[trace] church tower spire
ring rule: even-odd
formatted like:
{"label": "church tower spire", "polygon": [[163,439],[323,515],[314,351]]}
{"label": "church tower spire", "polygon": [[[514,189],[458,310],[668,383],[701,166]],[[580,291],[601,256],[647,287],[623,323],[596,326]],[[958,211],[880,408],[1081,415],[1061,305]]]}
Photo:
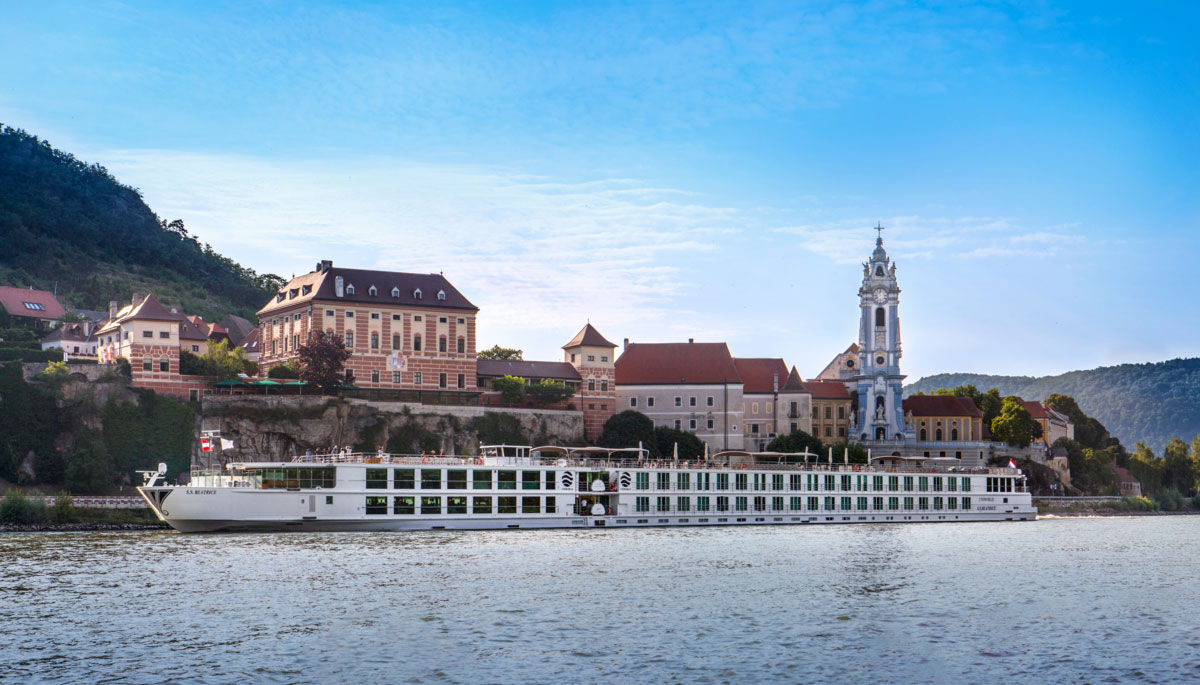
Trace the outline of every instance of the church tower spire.
{"label": "church tower spire", "polygon": [[883,245],[882,224],[874,228],[877,232],[876,244],[869,261],[863,263],[863,279],[860,291],[859,373],[853,378],[857,393],[855,437],[862,441],[904,441],[906,429],[902,412],[902,383],[905,376],[900,373],[901,344],[898,311],[899,289],[896,277],[896,265],[892,263]]}

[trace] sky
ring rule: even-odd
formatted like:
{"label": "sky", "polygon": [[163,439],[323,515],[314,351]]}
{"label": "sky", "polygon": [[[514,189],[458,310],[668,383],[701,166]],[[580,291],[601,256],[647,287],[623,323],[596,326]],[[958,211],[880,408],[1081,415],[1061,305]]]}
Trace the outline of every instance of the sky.
{"label": "sky", "polygon": [[0,22],[0,122],[40,136],[137,188],[160,218],[183,219],[190,233],[247,267],[291,278],[326,258],[343,267],[444,273],[480,310],[477,344],[522,348],[527,359],[560,359],[560,347],[589,321],[613,342],[727,341],[735,356],[782,357],[808,378],[857,337],[857,291],[879,224],[899,277],[904,372],[911,380],[941,371],[1041,375],[1122,363],[1200,356],[1200,54],[1194,29],[1200,22],[1198,3],[1036,2],[486,3],[96,2],[15,3]]}

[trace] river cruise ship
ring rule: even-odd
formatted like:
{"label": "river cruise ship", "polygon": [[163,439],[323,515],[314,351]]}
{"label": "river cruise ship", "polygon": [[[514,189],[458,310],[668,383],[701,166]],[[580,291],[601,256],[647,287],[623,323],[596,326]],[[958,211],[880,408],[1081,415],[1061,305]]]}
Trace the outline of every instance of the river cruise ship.
{"label": "river cruise ship", "polygon": [[144,473],[146,483],[138,489],[159,518],[181,532],[276,530],[339,531],[745,525],[1033,520],[1036,513],[1021,470],[1010,468],[964,468],[921,460],[882,458],[868,465],[787,462],[787,454],[720,453],[703,460],[649,460],[643,450],[508,446],[486,446],[479,457],[366,454],[305,455],[286,462],[233,462],[220,471],[195,471],[186,485],[161,485],[166,468]]}

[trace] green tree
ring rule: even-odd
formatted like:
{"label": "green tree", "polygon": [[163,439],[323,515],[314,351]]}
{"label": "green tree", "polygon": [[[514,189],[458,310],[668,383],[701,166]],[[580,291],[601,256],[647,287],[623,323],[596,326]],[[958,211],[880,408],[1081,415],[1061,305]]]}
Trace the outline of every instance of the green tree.
{"label": "green tree", "polygon": [[1188,452],[1188,446],[1181,438],[1173,437],[1166,445],[1164,450],[1165,468],[1164,483],[1184,495],[1192,495],[1196,489],[1196,472],[1191,458]]}
{"label": "green tree", "polygon": [[297,356],[301,369],[300,378],[323,392],[331,392],[343,382],[344,365],[351,355],[350,351],[346,349],[344,339],[331,332],[312,331],[306,343],[297,350]]}
{"label": "green tree", "polygon": [[694,433],[677,430],[664,426],[654,428],[653,435],[654,445],[658,454],[665,458],[669,458],[675,454],[675,445],[678,445],[678,456],[680,460],[694,460],[704,455],[704,444]]}
{"label": "green tree", "polygon": [[87,431],[77,436],[74,454],[70,456],[66,474],[66,486],[72,493],[101,493],[113,485],[114,471],[113,464],[103,440],[95,431]]}
{"label": "green tree", "polygon": [[1021,399],[1015,396],[1009,396],[1004,398],[1000,414],[991,421],[990,428],[993,438],[1014,447],[1026,447],[1033,441],[1036,423],[1022,403]]}
{"label": "green tree", "polygon": [[299,363],[294,358],[284,363],[273,365],[269,370],[267,376],[271,379],[279,379],[292,380],[300,378],[301,368]]}
{"label": "green tree", "polygon": [[220,340],[213,342],[209,342],[205,353],[198,358],[204,375],[217,380],[223,380],[235,378],[240,374],[245,372],[245,368],[248,362],[243,349],[239,346],[231,348],[226,340]]}
{"label": "green tree", "polygon": [[848,461],[852,464],[864,464],[868,463],[868,451],[864,446],[858,443],[840,442],[832,445],[834,463],[839,463],[846,455],[846,450],[849,450]]}
{"label": "green tree", "polygon": [[546,406],[566,401],[574,396],[574,389],[562,382],[549,379],[543,379],[537,383],[530,384],[525,389],[526,394],[534,400],[540,406]]}
{"label": "green tree", "polygon": [[46,382],[56,387],[61,385],[69,379],[70,373],[66,363],[61,361],[56,362],[52,361],[47,364],[47,367],[38,373],[38,379]]}
{"label": "green tree", "polygon": [[527,386],[525,379],[510,375],[506,375],[500,378],[496,378],[491,381],[491,387],[500,393],[503,400],[507,405],[511,406],[519,404],[524,398],[526,394]]}
{"label": "green tree", "polygon": [[517,417],[509,413],[491,412],[484,412],[483,416],[475,417],[471,422],[469,426],[475,430],[480,444],[491,445],[501,444],[514,445],[530,444],[529,438]]}
{"label": "green tree", "polygon": [[654,433],[655,428],[651,419],[645,415],[634,410],[626,410],[612,416],[606,421],[601,434],[597,440],[597,444],[604,447],[636,447],[640,444],[650,451],[650,455],[654,457],[661,456],[658,451]]}
{"label": "green tree", "polygon": [[[766,447],[766,451],[772,452],[795,453],[809,452],[816,455],[815,459],[819,461],[826,453],[825,446],[819,438],[801,430],[797,430],[790,433],[777,436]],[[789,461],[804,461],[803,457],[789,458]]]}
{"label": "green tree", "polygon": [[492,348],[478,352],[477,356],[479,359],[498,360],[523,360],[523,351],[515,348],[505,348],[495,344]]}

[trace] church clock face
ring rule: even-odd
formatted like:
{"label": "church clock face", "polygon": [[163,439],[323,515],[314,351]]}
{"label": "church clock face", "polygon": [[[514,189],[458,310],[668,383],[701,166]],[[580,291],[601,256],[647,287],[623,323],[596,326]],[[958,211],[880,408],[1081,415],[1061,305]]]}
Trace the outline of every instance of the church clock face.
{"label": "church clock face", "polygon": [[873,294],[874,300],[878,304],[883,304],[887,299],[887,290],[880,288],[875,290]]}

